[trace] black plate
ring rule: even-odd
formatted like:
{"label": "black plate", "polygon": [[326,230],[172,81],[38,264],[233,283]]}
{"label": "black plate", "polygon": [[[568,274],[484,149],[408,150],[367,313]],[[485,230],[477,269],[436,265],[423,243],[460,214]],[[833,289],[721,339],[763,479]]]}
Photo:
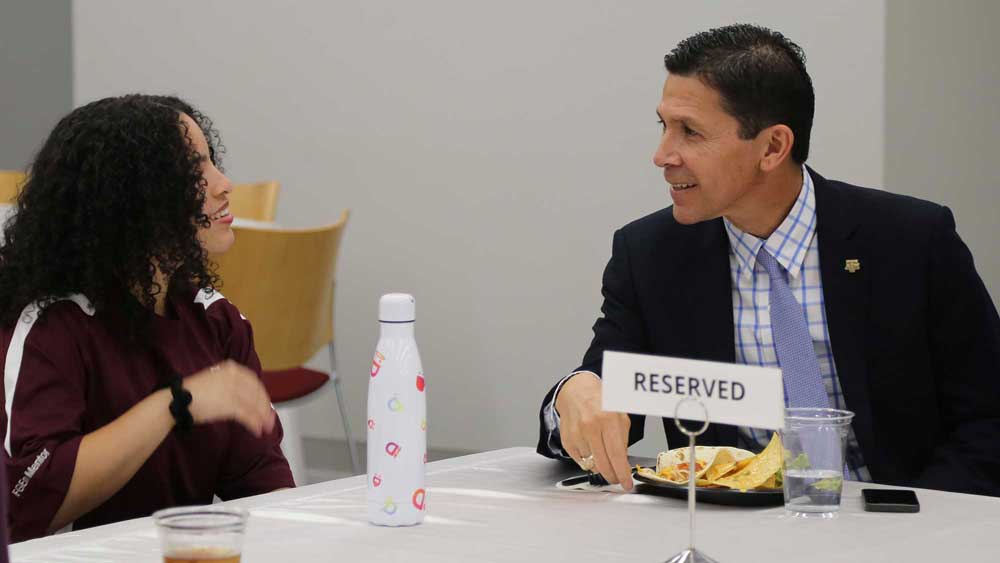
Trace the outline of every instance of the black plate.
{"label": "black plate", "polygon": [[[696,500],[701,502],[724,505],[739,506],[775,506],[782,505],[784,501],[782,490],[766,491],[760,491],[752,490],[744,492],[734,489],[696,487]],[[687,500],[688,486],[659,481],[633,471],[633,478],[639,482],[644,492],[651,492],[665,496]]]}

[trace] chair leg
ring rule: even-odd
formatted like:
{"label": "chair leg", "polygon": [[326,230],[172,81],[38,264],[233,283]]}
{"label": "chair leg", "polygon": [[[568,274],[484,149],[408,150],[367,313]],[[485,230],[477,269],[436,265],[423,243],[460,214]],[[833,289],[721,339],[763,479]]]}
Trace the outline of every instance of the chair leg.
{"label": "chair leg", "polygon": [[353,475],[357,475],[361,473],[359,461],[357,455],[357,447],[354,439],[344,401],[342,389],[338,374],[336,370],[336,360],[334,346],[332,342],[328,345],[330,360],[330,374],[336,397],[346,437]]}
{"label": "chair leg", "polygon": [[281,444],[282,451],[289,464],[296,486],[308,485],[301,433],[298,422],[298,413],[294,407],[285,407],[277,405],[275,409],[281,422],[284,435]]}

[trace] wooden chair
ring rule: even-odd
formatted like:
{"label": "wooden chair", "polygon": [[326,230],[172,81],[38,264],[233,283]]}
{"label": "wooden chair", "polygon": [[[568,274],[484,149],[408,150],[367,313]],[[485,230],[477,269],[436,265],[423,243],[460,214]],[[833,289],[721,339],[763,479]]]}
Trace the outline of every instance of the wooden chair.
{"label": "wooden chair", "polygon": [[12,205],[15,203],[18,192],[26,180],[26,174],[20,171],[0,170],[0,204]]}
{"label": "wooden chair", "polygon": [[[256,349],[264,370],[262,378],[274,404],[278,408],[285,434],[282,446],[298,483],[304,483],[304,467],[294,407],[332,383],[347,439],[352,468],[355,474],[360,471],[354,442],[337,372],[334,343],[334,309],[335,270],[340,243],[349,214],[345,209],[338,222],[324,227],[305,229],[287,229],[233,226],[237,241],[227,253],[215,257],[223,284],[220,290],[252,324]],[[302,367],[324,346],[328,349],[331,369],[329,374]]]}
{"label": "wooden chair", "polygon": [[234,217],[259,221],[274,222],[280,185],[277,181],[260,182],[235,185],[229,196],[230,212]]}

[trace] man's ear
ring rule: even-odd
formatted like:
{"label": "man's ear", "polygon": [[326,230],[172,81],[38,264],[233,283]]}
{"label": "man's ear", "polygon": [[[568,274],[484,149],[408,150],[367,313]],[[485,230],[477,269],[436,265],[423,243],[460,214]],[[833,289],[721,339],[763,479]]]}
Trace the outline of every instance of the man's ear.
{"label": "man's ear", "polygon": [[781,124],[776,124],[762,130],[757,136],[762,146],[762,152],[759,164],[761,171],[770,172],[776,169],[789,159],[794,142],[794,134],[788,126]]}

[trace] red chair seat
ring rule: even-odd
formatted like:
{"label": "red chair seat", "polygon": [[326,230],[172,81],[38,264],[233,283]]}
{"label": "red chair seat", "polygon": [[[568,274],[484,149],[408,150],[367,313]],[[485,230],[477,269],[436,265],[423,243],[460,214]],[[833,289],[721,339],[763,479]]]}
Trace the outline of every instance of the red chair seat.
{"label": "red chair seat", "polygon": [[301,398],[315,391],[324,385],[330,379],[329,374],[305,368],[301,367],[284,370],[265,371],[260,375],[273,404],[280,403]]}

